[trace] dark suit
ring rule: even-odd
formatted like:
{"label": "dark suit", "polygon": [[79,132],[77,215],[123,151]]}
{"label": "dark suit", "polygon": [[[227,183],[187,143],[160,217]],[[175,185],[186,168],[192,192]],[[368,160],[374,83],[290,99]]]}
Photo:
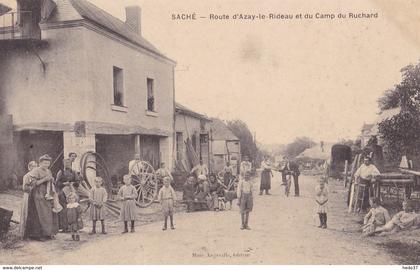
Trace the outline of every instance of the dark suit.
{"label": "dark suit", "polygon": [[290,174],[292,175],[294,180],[295,196],[299,196],[299,184],[298,180],[300,173],[299,167],[298,163],[291,161],[289,161],[285,166],[283,171],[282,176],[284,175],[284,179],[286,174]]}

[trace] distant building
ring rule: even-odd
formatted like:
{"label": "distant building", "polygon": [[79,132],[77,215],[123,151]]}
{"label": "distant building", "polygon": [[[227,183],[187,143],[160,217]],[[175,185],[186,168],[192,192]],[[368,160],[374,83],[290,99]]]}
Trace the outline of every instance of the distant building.
{"label": "distant building", "polygon": [[188,108],[176,102],[175,126],[176,136],[175,145],[177,169],[191,169],[192,165],[188,160],[185,141],[189,138],[195,151],[197,154],[198,158],[203,160],[203,163],[210,167],[210,143],[209,139],[210,129],[210,124],[211,120],[207,117]]}
{"label": "distant building", "polygon": [[[2,66],[0,73],[0,119],[6,119],[13,130],[5,130],[7,124],[0,127],[0,134],[11,134],[14,150],[0,159],[6,159],[15,154],[15,170],[21,176],[26,170],[26,163],[46,153],[57,159],[56,166],[62,167],[62,158],[75,151],[79,157],[86,151],[95,151],[104,157],[109,166],[110,174],[119,177],[128,172],[128,163],[136,152],[156,168],[162,160],[171,168],[173,164],[174,112],[174,61],[164,55],[141,35],[141,9],[136,6],[127,7],[125,23],[85,0],[17,0],[17,10],[0,16],[0,61]],[[8,24],[1,24],[13,20]]]}
{"label": "distant building", "polygon": [[212,118],[210,135],[211,145],[210,150],[212,154],[211,170],[214,172],[218,172],[223,169],[227,161],[230,161],[230,164],[235,167],[235,171],[238,171],[241,158],[241,154],[240,141],[227,126],[224,122],[216,118]]}

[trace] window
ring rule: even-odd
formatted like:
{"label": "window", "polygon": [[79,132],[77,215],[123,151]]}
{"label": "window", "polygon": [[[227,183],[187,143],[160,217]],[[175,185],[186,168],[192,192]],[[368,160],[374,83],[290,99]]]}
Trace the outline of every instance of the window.
{"label": "window", "polygon": [[120,106],[124,106],[124,98],[123,79],[123,70],[119,68],[114,66],[113,69],[113,105]]}
{"label": "window", "polygon": [[153,79],[147,78],[147,110],[150,111],[154,112],[155,110],[155,105],[154,88],[154,81]]}

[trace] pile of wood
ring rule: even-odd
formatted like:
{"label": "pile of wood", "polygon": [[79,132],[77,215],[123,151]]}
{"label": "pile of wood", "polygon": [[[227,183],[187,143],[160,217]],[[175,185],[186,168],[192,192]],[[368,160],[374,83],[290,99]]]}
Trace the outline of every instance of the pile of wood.
{"label": "pile of wood", "polygon": [[186,155],[185,159],[178,160],[176,164],[176,167],[178,171],[186,172],[190,172],[193,167],[199,164],[199,157],[192,144],[192,140],[188,137],[186,141],[184,141],[186,148]]}

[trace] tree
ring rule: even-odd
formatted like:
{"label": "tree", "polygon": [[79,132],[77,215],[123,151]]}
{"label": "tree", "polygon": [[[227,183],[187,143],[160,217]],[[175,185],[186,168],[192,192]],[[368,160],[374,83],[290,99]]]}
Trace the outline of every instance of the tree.
{"label": "tree", "polygon": [[242,156],[247,156],[252,160],[257,162],[259,160],[257,160],[260,155],[259,156],[260,151],[257,146],[254,140],[254,137],[251,132],[246,123],[241,120],[238,119],[230,121],[227,121],[227,125],[229,129],[233,132],[235,136],[239,138],[241,145],[241,152]]}
{"label": "tree", "polygon": [[379,132],[384,144],[388,157],[392,160],[399,160],[402,155],[420,156],[420,62],[416,65],[409,65],[401,70],[402,74],[402,81],[392,89],[386,91],[383,96],[378,101],[379,107],[382,111],[399,107],[401,108],[400,113],[379,123]]}
{"label": "tree", "polygon": [[293,158],[297,156],[305,150],[314,146],[315,144],[315,142],[309,138],[307,137],[298,137],[291,143],[286,146],[284,153],[286,155],[289,157]]}

